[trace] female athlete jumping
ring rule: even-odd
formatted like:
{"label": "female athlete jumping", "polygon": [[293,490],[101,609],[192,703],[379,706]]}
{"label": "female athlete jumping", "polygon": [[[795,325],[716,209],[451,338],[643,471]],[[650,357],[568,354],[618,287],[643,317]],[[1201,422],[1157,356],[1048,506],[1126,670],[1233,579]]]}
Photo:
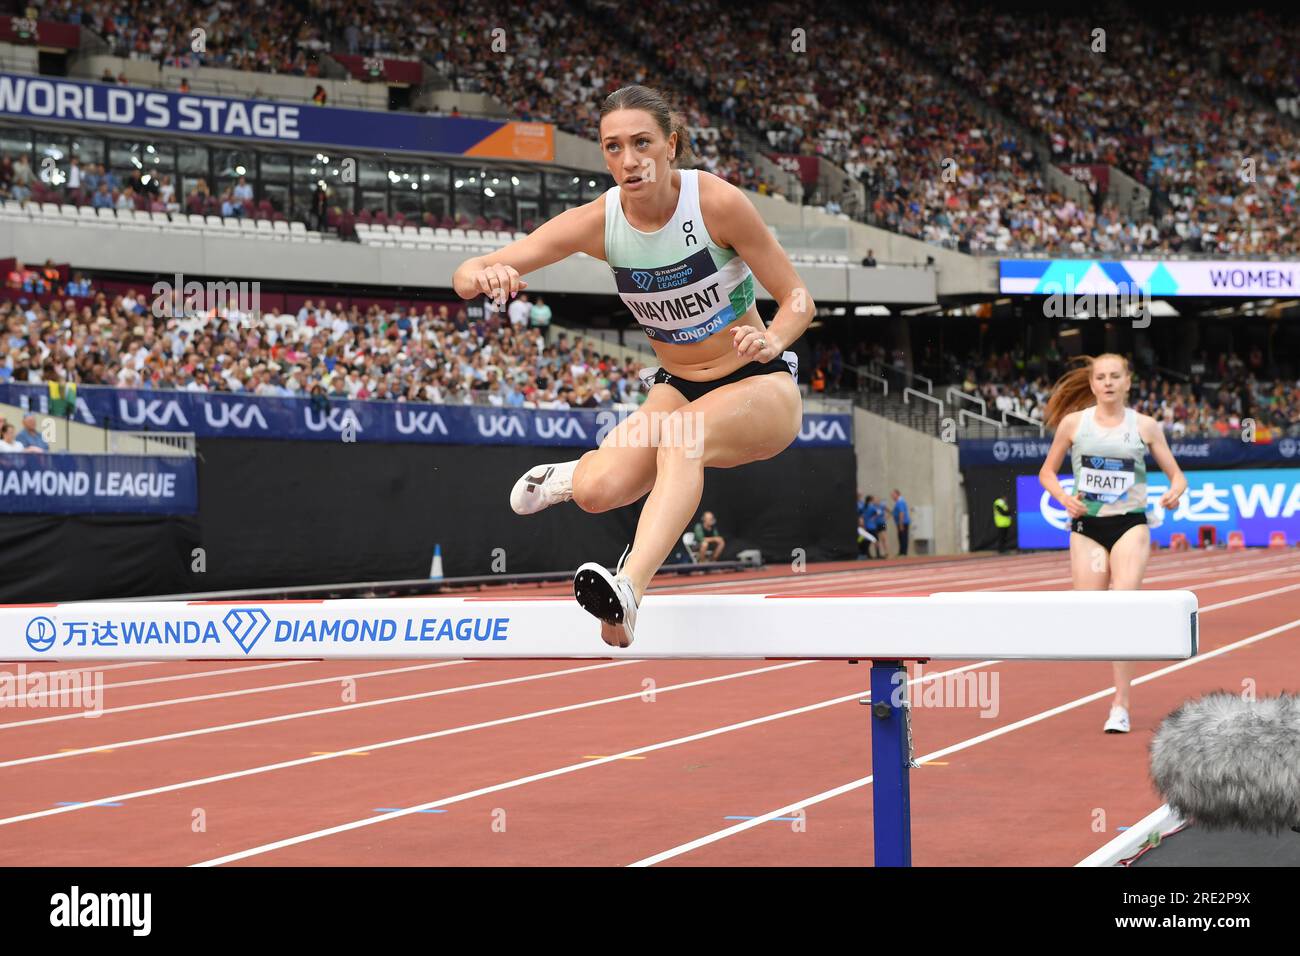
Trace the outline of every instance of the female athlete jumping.
{"label": "female athlete jumping", "polygon": [[[1070,521],[1070,549],[1073,586],[1075,590],[1139,590],[1150,553],[1145,456],[1148,450],[1171,484],[1159,501],[1165,511],[1175,508],[1188,483],[1172,454],[1160,423],[1125,406],[1132,379],[1126,358],[1110,353],[1091,358],[1083,357],[1081,366],[1066,373],[1055,385],[1047,404],[1046,425],[1055,429],[1055,437],[1039,475],[1042,486],[1067,510]],[[1105,732],[1126,734],[1130,728],[1129,711],[1132,662],[1113,662],[1115,694]],[[1071,455],[1075,493],[1067,495],[1056,476],[1068,449]]]}
{"label": "female athlete jumping", "polygon": [[[527,286],[521,276],[580,251],[610,264],[620,296],[647,334],[662,366],[641,375],[652,386],[643,405],[578,460],[537,466],[520,478],[510,496],[515,512],[528,515],[569,499],[591,514],[619,508],[646,497],[633,542],[612,574],[595,562],[580,566],[573,587],[578,603],[602,622],[601,633],[607,644],[626,648],[632,643],[638,605],[651,578],[670,553],[700,505],[705,467],[728,468],[776,456],[794,441],[802,420],[795,353],[783,351],[802,335],[816,311],[812,297],[751,202],[736,187],[706,172],[676,169],[689,147],[686,131],[657,91],[630,85],[608,95],[601,108],[600,145],[615,186],[593,202],[565,211],[517,242],[491,254],[468,259],[456,271],[452,285],[465,300],[484,294],[503,304]],[[780,305],[771,325],[765,328],[755,306],[755,277]],[[653,443],[636,438],[657,435]]]}

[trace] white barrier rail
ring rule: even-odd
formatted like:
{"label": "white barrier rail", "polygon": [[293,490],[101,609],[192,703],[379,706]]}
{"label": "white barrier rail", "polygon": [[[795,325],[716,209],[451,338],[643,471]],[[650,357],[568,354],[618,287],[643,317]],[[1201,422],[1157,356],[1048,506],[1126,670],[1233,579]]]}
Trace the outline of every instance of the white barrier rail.
{"label": "white barrier rail", "polygon": [[1177,660],[1196,653],[1197,600],[1190,591],[992,592],[958,592],[919,596],[664,595],[646,597],[641,606],[634,645],[625,651],[609,647],[599,639],[598,624],[569,598],[514,598],[494,596],[299,601],[127,602],[0,606],[0,660],[109,660],[229,658],[283,659],[304,658],[397,659],[477,658],[794,659],[976,659]]}

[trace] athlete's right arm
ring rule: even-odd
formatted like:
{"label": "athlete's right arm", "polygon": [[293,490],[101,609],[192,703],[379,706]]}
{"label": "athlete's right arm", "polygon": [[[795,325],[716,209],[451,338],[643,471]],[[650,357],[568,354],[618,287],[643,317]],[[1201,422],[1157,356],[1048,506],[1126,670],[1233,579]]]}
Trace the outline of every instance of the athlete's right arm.
{"label": "athlete's right arm", "polygon": [[1066,494],[1057,477],[1058,472],[1073,441],[1080,416],[1080,412],[1073,412],[1063,418],[1055,433],[1053,441],[1039,474],[1040,483],[1058,503],[1063,506],[1071,518],[1086,515],[1086,506],[1076,498]]}
{"label": "athlete's right arm", "polygon": [[487,255],[473,257],[460,264],[453,277],[453,288],[462,299],[471,299],[484,294],[496,297],[503,304],[528,285],[520,277],[581,251],[601,260],[604,256],[604,195],[589,203],[569,209],[548,221],[523,238]]}

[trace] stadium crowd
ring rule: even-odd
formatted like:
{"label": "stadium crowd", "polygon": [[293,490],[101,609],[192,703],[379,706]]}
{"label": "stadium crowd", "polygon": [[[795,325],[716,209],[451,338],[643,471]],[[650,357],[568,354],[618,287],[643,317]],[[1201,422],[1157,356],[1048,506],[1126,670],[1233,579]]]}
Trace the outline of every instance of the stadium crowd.
{"label": "stadium crowd", "polygon": [[329,48],[318,26],[304,16],[296,4],[261,2],[257,0],[220,0],[206,5],[173,3],[162,0],[42,0],[34,5],[41,19],[77,23],[99,35],[109,46],[112,55],[184,68],[202,66],[313,77],[321,74],[316,54]]}
{"label": "stadium crowd", "polygon": [[[1160,240],[1154,250],[1248,254],[1294,253],[1300,246],[1300,231],[1296,227],[1300,180],[1300,137],[1275,109],[1251,102],[1197,55],[1186,31],[1170,31],[1132,13],[1114,10],[1104,17],[1064,16],[1058,11],[994,13],[968,0],[927,0],[884,5],[880,15],[919,49],[946,65],[953,78],[1046,139],[1057,162],[1112,165],[1153,189]],[[1228,30],[1220,33],[1219,49],[1230,61],[1252,47],[1246,37]],[[1200,21],[1202,37],[1233,17],[1222,14]],[[1294,69],[1295,47],[1280,55]]]}
{"label": "stadium crowd", "polygon": [[636,363],[630,358],[621,364],[583,339],[562,332],[547,345],[550,308],[540,299],[512,311],[472,319],[463,304],[356,308],[309,299],[296,313],[239,311],[238,307],[204,314],[179,309],[173,318],[168,301],[130,290],[112,297],[100,292],[93,300],[53,299],[47,307],[31,299],[0,301],[0,380],[21,383],[64,382],[132,388],[236,392],[285,397],[341,398],[547,408],[596,408],[643,401]]}
{"label": "stadium crowd", "polygon": [[[735,132],[738,125],[766,136],[774,152],[820,156],[841,166],[868,188],[867,208],[849,210],[875,224],[933,243],[970,252],[1287,254],[1300,249],[1300,136],[1291,122],[1249,94],[1297,96],[1297,27],[1276,14],[1198,13],[1158,25],[1143,15],[1116,9],[1092,18],[1047,12],[990,13],[969,0],[921,0],[885,3],[870,23],[833,4],[767,2],[734,8],[719,0],[680,0],[672,14],[692,29],[662,31],[660,9],[598,1],[538,0],[523,9],[500,0],[420,0],[400,6],[391,0],[305,0],[300,4],[221,0],[201,9],[149,0],[43,0],[40,17],[79,22],[103,36],[118,53],[172,63],[316,75],[316,51],[420,56],[460,91],[487,93],[520,119],[548,121],[581,137],[595,138],[600,100],[618,86],[635,82],[664,87],[685,115],[703,166],[742,187],[768,192],[771,187]],[[974,110],[955,94],[951,80],[1030,131],[1056,163],[1109,164],[1127,173],[1154,191],[1149,211],[1127,214],[1100,198],[1076,202],[1051,187],[1035,147],[1019,130]],[[157,197],[133,195],[101,199],[151,209]],[[226,196],[200,197],[208,213],[222,210]],[[1106,24],[1105,51],[1097,51],[1094,19]],[[194,52],[193,29],[203,29],[203,52]]]}
{"label": "stadium crowd", "polygon": [[[1300,246],[1295,224],[1300,162],[1296,133],[1276,112],[1245,101],[1213,68],[1186,54],[1190,42],[1210,48],[1226,70],[1258,90],[1284,96],[1296,90],[1295,28],[1264,12],[1248,18],[1201,14],[1171,36],[1131,13],[1109,12],[1106,52],[1092,52],[1093,26],[1083,18],[1018,12],[988,15],[968,0],[932,0],[881,7],[883,21],[932,62],[946,63],[952,78],[1042,137],[1057,162],[1113,164],[1155,189],[1154,215],[1129,218],[1105,204],[1078,205],[1049,188],[1031,145],[1003,124],[973,116],[928,65],[868,23],[850,24],[837,8],[795,4],[805,43],[793,43],[784,28],[788,5],[730,8],[719,0],[684,0],[675,12],[694,28],[663,35],[657,9],[539,0],[526,8],[467,0],[422,0],[400,6],[390,0],[307,0],[309,19],[295,5],[222,0],[199,12],[152,0],[45,0],[40,16],[80,22],[108,39],[117,53],[173,63],[317,75],[316,50],[423,57],[458,90],[488,93],[521,119],[545,120],[579,136],[594,138],[602,96],[626,82],[666,86],[688,119],[704,166],[746,189],[771,189],[733,131],[737,122],[766,135],[775,151],[824,156],[868,185],[868,220],[911,236],[967,251],[1279,253]],[[204,29],[204,52],[192,51],[194,28]],[[729,69],[705,72],[698,65],[721,60]]]}
{"label": "stadium crowd", "polygon": [[[1262,350],[1255,348],[1244,359],[1235,353],[1219,353],[1213,362],[1204,352],[1191,365],[1185,380],[1138,366],[1133,374],[1129,406],[1160,421],[1169,439],[1239,437],[1251,421],[1257,437],[1268,439],[1285,435],[1300,438],[1300,378],[1289,381],[1267,366]],[[999,421],[1003,411],[1041,423],[1052,385],[1068,366],[1054,341],[1040,353],[1027,354],[1021,350],[997,352],[982,357],[973,353],[962,360],[954,355],[945,355],[945,362],[964,391],[984,399],[992,417]]]}

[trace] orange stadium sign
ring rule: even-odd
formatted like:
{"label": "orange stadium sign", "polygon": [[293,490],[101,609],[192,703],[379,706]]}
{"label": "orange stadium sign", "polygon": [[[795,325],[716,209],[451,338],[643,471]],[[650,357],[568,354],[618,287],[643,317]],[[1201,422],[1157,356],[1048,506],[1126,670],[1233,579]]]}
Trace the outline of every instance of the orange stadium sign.
{"label": "orange stadium sign", "polygon": [[554,128],[550,123],[514,122],[507,123],[466,151],[466,155],[487,158],[512,159],[522,159],[535,162],[553,162],[555,158],[555,145]]}

